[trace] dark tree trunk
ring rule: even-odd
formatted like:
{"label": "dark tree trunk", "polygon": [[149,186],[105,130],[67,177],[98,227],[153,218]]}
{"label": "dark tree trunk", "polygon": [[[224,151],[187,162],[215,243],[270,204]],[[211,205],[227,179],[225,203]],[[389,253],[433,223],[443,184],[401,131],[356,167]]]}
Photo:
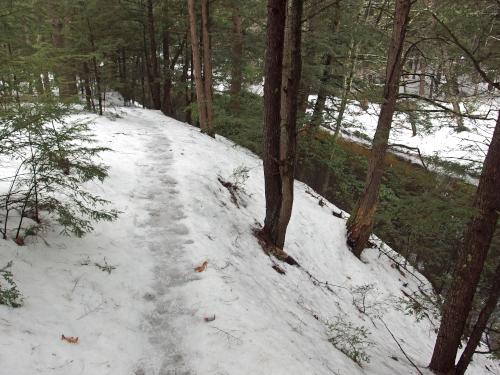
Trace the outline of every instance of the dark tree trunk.
{"label": "dark tree trunk", "polygon": [[197,33],[196,17],[196,13],[194,0],[187,0],[188,4],[190,31],[191,41],[192,59],[192,63],[197,102],[200,127],[203,132],[208,134],[210,132],[208,123],[205,92],[202,76],[202,68],[199,44]]}
{"label": "dark tree trunk", "polygon": [[153,7],[153,0],[147,0],[146,6],[147,10],[147,27],[149,42],[149,83],[153,108],[158,110],[161,109],[161,86],[158,61],[155,28],[154,16]]}
{"label": "dark tree trunk", "polygon": [[464,244],[456,263],[454,277],[444,306],[442,318],[431,362],[429,367],[436,372],[446,374],[453,371],[457,352],[468,315],[471,309],[473,299],[486,259],[499,214],[500,206],[500,112],[499,112],[494,133],[484,163],[473,206],[474,215],[465,231]]}
{"label": "dark tree trunk", "polygon": [[95,111],[95,106],[92,99],[92,94],[90,82],[90,72],[89,67],[87,62],[83,62],[83,72],[85,95],[86,105],[86,109],[89,111]]}
{"label": "dark tree trunk", "polygon": [[397,0],[394,17],[394,24],[392,36],[388,51],[388,56],[386,70],[386,77],[384,89],[384,101],[382,105],[375,135],[372,144],[372,148],[364,190],[347,224],[348,234],[347,242],[356,256],[360,257],[362,251],[366,246],[372,230],[374,213],[375,214],[384,166],[384,159],[388,143],[389,135],[398,94],[401,69],[401,58],[411,4],[411,0]]}
{"label": "dark tree trunk", "polygon": [[[58,81],[59,93],[59,97],[63,98],[63,99],[71,97],[78,94],[77,88],[74,68],[72,65],[70,60],[66,58],[55,66],[55,75]],[[52,38],[52,43],[55,48],[62,50],[65,46],[65,40],[63,31],[64,25],[64,21],[60,16],[56,14],[56,7],[53,3],[55,1],[51,1],[49,5],[53,14],[51,14]]]}
{"label": "dark tree trunk", "polygon": [[301,23],[303,4],[303,0],[291,0],[291,4],[286,24],[286,51],[284,54],[284,65],[287,68],[283,71],[281,101],[282,105],[281,112],[280,157],[280,171],[282,190],[282,200],[277,229],[277,238],[276,245],[283,250],[285,241],[287,227],[291,217],[294,194],[294,184],[296,157],[297,141],[297,104],[301,72]]}
{"label": "dark tree trunk", "polygon": [[466,346],[456,367],[456,375],[464,375],[467,368],[471,361],[476,349],[480,342],[481,338],[491,316],[495,310],[497,304],[500,297],[500,262],[496,269],[489,292],[488,297],[482,309],[481,310],[476,322],[470,335]]}
{"label": "dark tree trunk", "polygon": [[266,214],[262,234],[270,243],[277,244],[278,238],[278,225],[282,201],[282,184],[280,174],[280,127],[281,119],[280,112],[284,37],[287,0],[267,0],[267,23],[265,69],[264,96],[264,123],[263,160],[265,184]]}
{"label": "dark tree trunk", "polygon": [[325,104],[327,96],[327,89],[331,74],[331,69],[332,55],[328,53],[325,57],[323,65],[323,71],[322,76],[320,80],[320,86],[318,92],[316,101],[314,107],[310,125],[311,125],[310,130],[316,129],[323,124],[323,113],[325,108]]}
{"label": "dark tree trunk", "polygon": [[[99,115],[103,115],[103,109],[101,83],[100,73],[95,54],[92,58],[92,62],[93,66],[96,85],[96,90],[98,98],[98,104],[99,112],[98,110]],[[87,17],[87,23],[89,34],[89,41],[93,52],[96,52],[96,49],[93,32],[90,21]]]}
{"label": "dark tree trunk", "polygon": [[[164,25],[165,29],[164,29],[162,38],[163,56],[163,72],[164,74],[163,89],[162,112],[168,116],[173,116],[172,99],[171,93],[172,91],[172,71],[170,68],[170,43],[169,32],[167,26],[168,25]],[[166,18],[165,22],[166,24],[167,20]]]}
{"label": "dark tree trunk", "polygon": [[242,84],[243,47],[242,21],[240,13],[240,9],[237,1],[233,1],[232,6],[232,43],[231,50],[232,58],[231,65],[230,106],[232,112],[236,115],[238,115],[240,111],[240,99]]}
{"label": "dark tree trunk", "polygon": [[213,97],[212,66],[212,59],[211,44],[209,30],[209,5],[208,0],[201,0],[202,35],[203,43],[203,80],[206,104],[207,123],[208,129],[207,134],[213,137],[215,133],[213,118],[214,117],[213,110]]}

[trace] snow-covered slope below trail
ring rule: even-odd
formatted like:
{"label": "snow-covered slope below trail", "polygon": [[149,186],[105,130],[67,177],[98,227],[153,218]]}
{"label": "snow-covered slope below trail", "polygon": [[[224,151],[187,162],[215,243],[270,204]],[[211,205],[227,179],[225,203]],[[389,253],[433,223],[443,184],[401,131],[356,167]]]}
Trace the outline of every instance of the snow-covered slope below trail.
{"label": "snow-covered slope below trail", "polygon": [[[103,155],[104,162],[110,165],[110,179],[91,188],[113,202],[122,213],[117,222],[97,224],[95,232],[81,239],[59,237],[52,231],[20,248],[9,241],[0,241],[0,266],[13,259],[15,279],[25,298],[25,305],[17,310],[0,306],[0,374],[87,374],[91,375],[112,374],[162,375],[169,374],[319,374],[355,375],[360,374],[417,374],[416,370],[405,357],[388,331],[392,332],[409,357],[425,375],[435,337],[434,328],[428,318],[419,321],[399,310],[397,300],[421,286],[426,287],[425,279],[415,271],[398,270],[386,256],[376,249],[365,250],[362,263],[347,250],[345,243],[344,219],[332,216],[333,204],[320,205],[316,194],[300,183],[296,183],[296,198],[285,249],[302,265],[303,269],[279,263],[286,274],[281,274],[272,268],[274,261],[265,255],[251,231],[264,217],[264,186],[261,162],[256,156],[222,138],[211,139],[192,127],[165,117],[160,112],[137,109],[119,109],[123,117],[113,120],[97,118],[94,128],[101,142],[115,150]],[[330,342],[329,321],[340,328],[351,323],[353,327],[365,326],[371,345],[365,349],[371,360],[360,367]],[[233,181],[233,173],[243,165],[250,176],[240,187],[235,205],[228,190],[218,180]],[[480,356],[471,364],[470,374],[500,374],[499,363]],[[104,264],[104,257],[109,265],[117,266],[108,275],[93,264]],[[59,339],[61,334],[80,337],[77,345]],[[208,265],[203,272],[195,272],[194,268],[206,261]]]}

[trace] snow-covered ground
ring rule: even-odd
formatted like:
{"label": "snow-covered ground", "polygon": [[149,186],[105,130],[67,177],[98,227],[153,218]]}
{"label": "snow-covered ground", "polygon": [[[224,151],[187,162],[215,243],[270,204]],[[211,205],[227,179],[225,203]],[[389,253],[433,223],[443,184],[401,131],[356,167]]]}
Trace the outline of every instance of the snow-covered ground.
{"label": "snow-covered ground", "polygon": [[[296,183],[296,198],[285,249],[301,264],[302,268],[279,263],[284,275],[271,268],[276,262],[264,254],[251,231],[264,217],[264,187],[261,161],[254,155],[223,138],[211,139],[194,128],[163,116],[160,112],[121,107],[119,119],[97,118],[93,127],[101,142],[114,150],[103,155],[104,162],[110,166],[110,177],[103,183],[89,187],[112,202],[122,213],[116,223],[98,223],[94,232],[81,239],[57,236],[57,228],[19,247],[11,241],[0,241],[0,266],[13,259],[15,279],[25,298],[24,306],[17,309],[0,306],[0,375],[63,374],[132,374],[139,375],[194,374],[291,374],[384,375],[417,373],[390,334],[390,330],[409,357],[426,375],[435,336],[433,323],[427,318],[418,322],[398,309],[398,299],[420,287],[427,288],[427,282],[417,271],[397,270],[390,260],[377,249],[365,250],[362,263],[350,253],[345,244],[344,219],[332,216],[333,204],[320,205],[317,195],[301,183]],[[371,344],[365,349],[371,360],[360,367],[328,341],[334,334],[327,328],[330,323],[341,329],[350,323],[355,327],[365,326]],[[233,181],[233,172],[242,166],[248,169],[249,178],[240,187],[236,206],[227,189],[217,180]],[[469,370],[470,374],[500,374],[500,363],[479,355]],[[116,266],[110,273],[103,272],[94,263]],[[61,340],[61,335],[79,337],[75,345]],[[202,273],[193,269],[206,261],[207,267]]]}

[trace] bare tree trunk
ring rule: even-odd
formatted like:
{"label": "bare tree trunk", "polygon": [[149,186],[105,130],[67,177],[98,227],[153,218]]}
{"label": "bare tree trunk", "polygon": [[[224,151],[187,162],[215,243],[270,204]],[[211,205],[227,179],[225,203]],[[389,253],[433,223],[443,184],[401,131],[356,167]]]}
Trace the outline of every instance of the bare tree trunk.
{"label": "bare tree trunk", "polygon": [[172,97],[171,93],[172,89],[172,72],[170,68],[170,37],[168,27],[168,1],[164,0],[163,21],[162,45],[163,55],[163,73],[164,77],[163,86],[162,112],[169,117],[173,115],[172,101]]}
{"label": "bare tree trunk", "polygon": [[187,0],[188,6],[190,29],[192,56],[192,62],[198,109],[198,114],[200,125],[202,132],[209,133],[210,131],[207,119],[206,99],[205,94],[204,86],[202,78],[202,69],[199,44],[197,33],[196,14],[194,0]]}
{"label": "bare tree trunk", "polygon": [[301,72],[301,23],[303,4],[303,0],[291,0],[291,4],[288,10],[285,37],[286,35],[284,57],[282,82],[281,107],[280,161],[280,173],[282,189],[282,200],[277,228],[277,238],[276,245],[283,250],[284,247],[286,232],[289,221],[291,217],[294,194],[294,184],[296,157],[297,141],[297,104]]}
{"label": "bare tree trunk", "polygon": [[243,54],[243,45],[242,22],[238,1],[233,0],[232,5],[232,44],[231,51],[232,57],[231,66],[230,103],[230,107],[234,114],[238,115],[240,111],[240,98],[242,86],[242,76]]}
{"label": "bare tree trunk", "polygon": [[378,199],[378,195],[384,168],[384,159],[386,151],[399,88],[399,82],[402,64],[401,59],[411,4],[411,0],[397,0],[394,17],[394,24],[392,36],[388,51],[388,56],[386,70],[386,77],[384,89],[384,101],[382,105],[375,135],[373,141],[364,191],[358,201],[355,209],[347,223],[348,235],[347,242],[356,256],[360,257],[362,251],[366,246],[373,227],[373,221]]}
{"label": "bare tree trunk", "polygon": [[263,160],[265,183],[266,215],[262,234],[270,243],[277,244],[278,240],[278,227],[282,201],[282,183],[280,173],[280,128],[281,118],[280,113],[283,57],[284,37],[287,0],[267,0],[267,26],[266,45],[264,95],[264,128],[263,151]]}
{"label": "bare tree trunk", "polygon": [[323,65],[323,71],[322,76],[320,80],[320,86],[318,92],[316,101],[314,107],[309,130],[314,132],[318,128],[322,125],[323,121],[323,112],[324,112],[327,95],[327,87],[329,83],[331,72],[332,55],[330,53],[326,53]]}
{"label": "bare tree trunk", "polygon": [[426,78],[427,64],[425,58],[423,58],[421,63],[420,66],[419,87],[419,95],[422,96],[426,96]]}
{"label": "bare tree trunk", "polygon": [[215,133],[213,118],[213,97],[212,66],[212,58],[210,37],[209,30],[209,7],[208,0],[201,0],[202,31],[203,47],[203,72],[207,119],[207,123],[208,129],[207,134],[213,137]]}
{"label": "bare tree trunk", "polygon": [[[92,58],[94,73],[96,85],[96,89],[98,97],[98,104],[99,112],[98,110],[99,115],[103,115],[103,107],[102,98],[101,81],[100,74],[95,54]],[[96,46],[95,46],[93,30],[92,30],[90,21],[87,17],[87,23],[89,34],[89,41],[91,45],[93,52],[96,52]]]}
{"label": "bare tree trunk", "polygon": [[485,330],[489,320],[497,305],[500,295],[500,262],[496,269],[489,292],[488,298],[482,308],[468,340],[467,344],[456,366],[455,375],[464,375],[471,361],[477,347]]}
{"label": "bare tree trunk", "polygon": [[453,371],[457,352],[468,315],[471,309],[473,298],[485,263],[499,215],[500,205],[500,167],[500,112],[499,112],[494,133],[484,163],[473,206],[474,216],[465,231],[464,245],[459,254],[455,268],[454,277],[444,307],[440,326],[431,362],[429,366],[434,371],[446,374]]}
{"label": "bare tree trunk", "polygon": [[154,16],[153,9],[153,0],[147,0],[146,6],[147,12],[147,27],[149,42],[149,61],[150,65],[149,68],[150,78],[149,83],[153,108],[158,110],[161,109],[161,87],[159,67],[157,54],[157,50],[155,28]]}
{"label": "bare tree trunk", "polygon": [[87,62],[83,62],[83,73],[85,94],[86,104],[86,109],[89,111],[95,111],[95,107],[93,104],[92,97],[92,93],[90,83],[90,73],[89,69],[88,64]]}
{"label": "bare tree trunk", "polygon": [[350,61],[349,73],[347,77],[345,77],[344,83],[339,110],[337,115],[334,135],[334,139],[336,139],[340,133],[341,128],[344,115],[348,100],[350,94],[356,66],[358,57],[359,49],[359,44],[355,44],[352,40],[350,47],[349,53]]}
{"label": "bare tree trunk", "polygon": [[[55,65],[55,74],[58,82],[59,92],[59,97],[64,98],[69,98],[77,94],[77,88],[74,68],[69,60],[65,59],[66,60]],[[56,11],[57,7],[54,0],[49,1],[50,13],[51,11],[50,17],[52,29],[52,43],[55,48],[62,50],[65,46],[65,40],[63,32],[64,26],[64,20]]]}

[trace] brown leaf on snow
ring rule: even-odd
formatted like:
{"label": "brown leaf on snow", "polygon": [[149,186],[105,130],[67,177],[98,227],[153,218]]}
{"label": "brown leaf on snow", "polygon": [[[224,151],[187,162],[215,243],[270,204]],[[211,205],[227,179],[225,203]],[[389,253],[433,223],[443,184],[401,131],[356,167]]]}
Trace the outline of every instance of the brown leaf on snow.
{"label": "brown leaf on snow", "polygon": [[208,265],[208,261],[204,261],[201,265],[196,267],[195,270],[197,272],[201,272],[205,271]]}
{"label": "brown leaf on snow", "polygon": [[66,341],[71,344],[77,344],[79,339],[78,337],[68,336],[67,338],[63,333],[61,336],[61,340]]}

